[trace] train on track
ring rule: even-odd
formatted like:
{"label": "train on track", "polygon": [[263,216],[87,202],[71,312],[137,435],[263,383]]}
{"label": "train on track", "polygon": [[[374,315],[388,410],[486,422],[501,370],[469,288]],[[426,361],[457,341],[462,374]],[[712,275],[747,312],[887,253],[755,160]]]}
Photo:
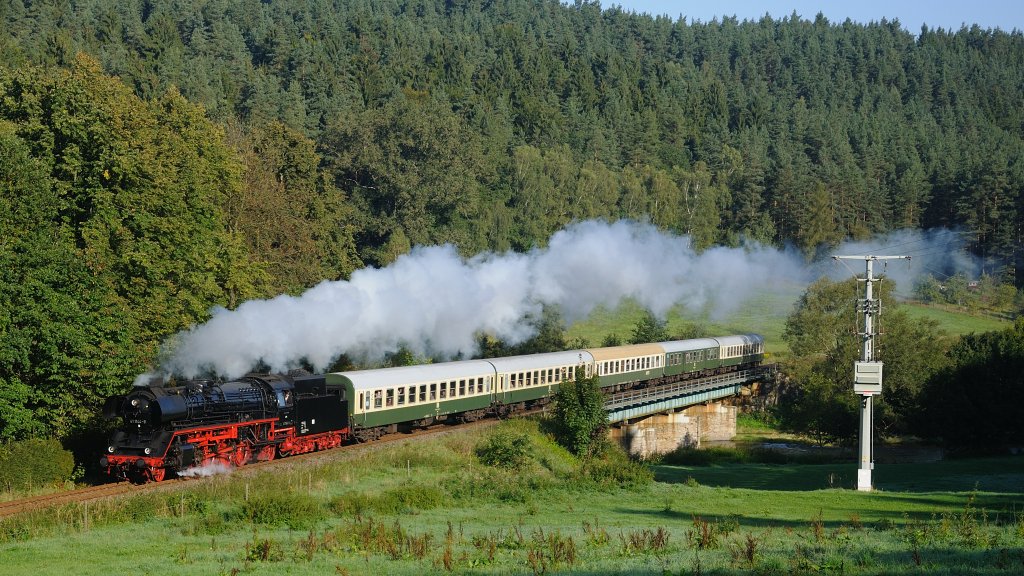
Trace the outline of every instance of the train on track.
{"label": "train on track", "polygon": [[107,399],[103,415],[121,422],[99,464],[111,477],[139,482],[157,481],[208,465],[236,466],[335,447],[344,443],[370,441],[388,433],[446,422],[470,422],[490,415],[503,416],[550,402],[561,383],[575,378],[597,376],[604,393],[658,385],[759,366],[764,360],[764,339],[758,334],[748,334],[644,344],[584,349],[561,352],[310,375],[253,374],[228,382],[196,380],[173,386],[158,384],[137,387],[127,394]]}

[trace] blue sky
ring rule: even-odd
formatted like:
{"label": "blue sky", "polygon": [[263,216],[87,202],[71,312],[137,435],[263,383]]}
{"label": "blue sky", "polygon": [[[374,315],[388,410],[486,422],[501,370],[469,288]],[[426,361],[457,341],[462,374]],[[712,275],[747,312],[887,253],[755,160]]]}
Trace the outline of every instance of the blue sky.
{"label": "blue sky", "polygon": [[841,23],[847,18],[863,23],[885,19],[898,19],[901,25],[911,33],[918,34],[924,22],[930,27],[957,30],[965,23],[969,26],[975,23],[984,28],[999,28],[1005,31],[1024,30],[1024,0],[977,0],[973,1],[933,0],[852,0],[827,2],[823,0],[719,0],[601,0],[602,9],[617,5],[628,11],[656,14],[666,14],[674,19],[681,15],[690,20],[710,21],[714,17],[735,15],[740,21],[746,19],[755,20],[767,13],[777,19],[792,14],[794,10],[805,19],[812,19],[821,11],[831,22]]}

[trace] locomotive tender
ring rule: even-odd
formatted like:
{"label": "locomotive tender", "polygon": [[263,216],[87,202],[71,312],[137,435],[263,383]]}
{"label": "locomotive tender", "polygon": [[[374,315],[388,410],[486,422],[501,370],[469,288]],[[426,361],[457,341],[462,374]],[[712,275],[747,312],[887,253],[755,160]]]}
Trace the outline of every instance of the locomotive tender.
{"label": "locomotive tender", "polygon": [[148,385],[106,400],[104,416],[123,419],[99,464],[109,475],[138,482],[157,481],[193,468],[214,464],[233,466],[335,447],[347,441],[368,441],[398,430],[426,426],[439,421],[471,422],[487,415],[503,415],[549,402],[563,381],[596,375],[604,392],[658,385],[760,365],[764,359],[764,340],[759,334],[748,334],[550,353],[301,376],[252,374],[232,382],[191,381],[179,386]]}

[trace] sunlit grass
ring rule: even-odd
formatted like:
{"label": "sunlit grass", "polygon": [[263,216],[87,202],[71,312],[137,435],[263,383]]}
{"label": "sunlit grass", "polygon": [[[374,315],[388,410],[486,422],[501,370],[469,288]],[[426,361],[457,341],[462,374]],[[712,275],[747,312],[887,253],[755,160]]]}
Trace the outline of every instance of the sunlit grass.
{"label": "sunlit grass", "polygon": [[698,467],[654,467],[661,482],[619,487],[580,480],[575,471],[579,462],[552,443],[530,422],[504,422],[498,430],[530,437],[528,463],[515,470],[483,466],[474,450],[492,431],[477,431],[335,455],[316,462],[296,462],[270,472],[253,470],[185,484],[183,488],[86,506],[77,505],[4,523],[0,548],[5,574],[337,574],[607,574],[777,574],[826,572],[850,574],[1014,573],[1024,569],[1024,560],[1012,554],[1024,545],[1022,458],[953,461],[909,466],[879,466],[876,473],[878,492],[865,493],[822,485],[829,473],[839,474],[841,487],[853,465],[729,465]]}

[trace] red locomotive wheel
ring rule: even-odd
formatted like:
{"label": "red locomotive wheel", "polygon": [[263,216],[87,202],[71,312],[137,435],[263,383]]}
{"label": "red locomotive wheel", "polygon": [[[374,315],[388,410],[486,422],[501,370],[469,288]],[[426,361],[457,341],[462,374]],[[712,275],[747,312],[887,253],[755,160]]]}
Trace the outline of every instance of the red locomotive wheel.
{"label": "red locomotive wheel", "polygon": [[233,457],[233,463],[236,467],[240,467],[248,463],[251,457],[251,450],[246,446],[239,446],[236,450]]}
{"label": "red locomotive wheel", "polygon": [[165,477],[166,473],[166,469],[162,468],[153,468],[150,472],[151,479],[155,482],[161,482]]}
{"label": "red locomotive wheel", "polygon": [[257,461],[270,461],[275,459],[276,453],[276,447],[272,445],[261,448],[257,456]]}

